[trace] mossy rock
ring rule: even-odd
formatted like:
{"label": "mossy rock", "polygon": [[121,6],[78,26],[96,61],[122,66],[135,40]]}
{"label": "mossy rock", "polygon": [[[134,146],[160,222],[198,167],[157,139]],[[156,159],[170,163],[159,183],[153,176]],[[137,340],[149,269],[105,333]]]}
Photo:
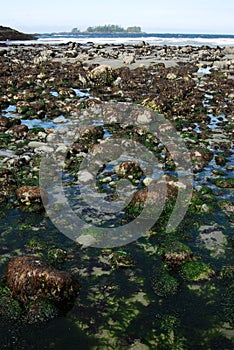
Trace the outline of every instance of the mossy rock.
{"label": "mossy rock", "polygon": [[212,188],[211,188],[208,186],[204,186],[200,189],[199,193],[203,196],[207,196],[207,195],[212,197],[214,196]]}
{"label": "mossy rock", "polygon": [[233,282],[227,287],[222,300],[223,310],[226,320],[230,325],[232,327],[234,327],[234,302],[233,304],[234,296],[234,282]]}
{"label": "mossy rock", "polygon": [[42,250],[47,248],[49,246],[44,242],[42,242],[36,239],[33,238],[31,239],[27,242],[25,246],[31,250],[38,251]]}
{"label": "mossy rock", "polygon": [[176,278],[170,275],[164,267],[160,268],[156,268],[153,273],[152,280],[152,288],[155,294],[162,297],[166,297],[174,295],[178,292],[179,287],[179,283]]}
{"label": "mossy rock", "polygon": [[216,155],[215,157],[215,161],[217,165],[224,166],[226,164],[227,160],[223,155]]}
{"label": "mossy rock", "polygon": [[234,178],[219,178],[214,180],[215,185],[221,188],[228,189],[234,189]]}
{"label": "mossy rock", "polygon": [[220,273],[219,278],[219,279],[223,281],[222,282],[226,284],[227,282],[228,284],[233,281],[234,275],[234,266],[226,266],[224,267],[223,267]]}
{"label": "mossy rock", "polygon": [[54,264],[57,263],[62,263],[66,260],[67,254],[68,253],[64,250],[59,248],[50,248],[47,254],[47,259],[48,263]]}
{"label": "mossy rock", "polygon": [[33,301],[29,302],[26,308],[26,321],[31,324],[39,323],[48,321],[58,316],[59,314],[58,308],[52,303],[49,301],[45,299],[38,299]]}
{"label": "mossy rock", "polygon": [[28,131],[28,134],[38,134],[40,132],[45,132],[45,129],[42,127],[34,127]]}
{"label": "mossy rock", "polygon": [[19,319],[22,313],[22,309],[19,302],[11,297],[11,292],[9,288],[5,286],[1,286],[0,289],[0,317],[1,317],[6,321],[13,321]]}
{"label": "mossy rock", "polygon": [[163,259],[167,264],[168,265],[172,267],[180,266],[182,264],[186,261],[191,260],[192,256],[192,252],[190,248],[186,245],[182,243],[178,242],[173,242],[169,244],[168,244],[159,250],[162,252],[162,257]]}
{"label": "mossy rock", "polygon": [[194,214],[208,214],[214,211],[214,196],[210,194],[206,193],[207,194],[195,193],[194,193],[189,206],[189,211]]}
{"label": "mossy rock", "polygon": [[210,265],[203,263],[205,262],[197,261],[188,261],[182,266],[181,271],[182,276],[185,280],[190,281],[196,282],[200,281],[209,280],[214,274],[214,270],[211,269]]}

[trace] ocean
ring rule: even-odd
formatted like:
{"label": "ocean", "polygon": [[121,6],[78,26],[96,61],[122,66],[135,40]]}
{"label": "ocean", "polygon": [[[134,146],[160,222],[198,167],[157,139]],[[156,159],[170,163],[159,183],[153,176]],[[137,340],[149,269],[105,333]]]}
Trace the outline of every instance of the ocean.
{"label": "ocean", "polygon": [[92,42],[96,44],[135,44],[138,42],[143,40],[151,45],[157,45],[164,46],[162,45],[183,46],[189,45],[198,46],[202,46],[204,45],[213,47],[220,46],[220,47],[227,46],[234,46],[234,34],[189,34],[167,33],[143,33],[131,34],[127,33],[105,34],[83,33],[71,34],[67,34],[63,33],[59,34],[44,34],[38,35],[37,40],[31,41],[26,41],[22,43],[29,44],[60,44],[70,42],[78,42],[83,43]]}

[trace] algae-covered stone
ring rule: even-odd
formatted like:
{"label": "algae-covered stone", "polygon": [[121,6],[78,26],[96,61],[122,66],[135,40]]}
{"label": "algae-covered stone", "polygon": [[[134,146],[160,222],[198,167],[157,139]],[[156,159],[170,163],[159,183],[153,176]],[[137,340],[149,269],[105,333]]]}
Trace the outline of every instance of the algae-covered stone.
{"label": "algae-covered stone", "polygon": [[51,248],[48,252],[47,258],[50,263],[60,263],[64,262],[67,256],[67,252],[65,250],[58,248]]}
{"label": "algae-covered stone", "polygon": [[233,327],[234,327],[234,302],[233,304],[234,296],[234,282],[233,282],[229,285],[228,285],[225,291],[224,296],[222,300],[222,302],[224,314],[226,317],[227,322],[229,322],[230,326]]}
{"label": "algae-covered stone", "polygon": [[27,312],[26,318],[27,322],[31,324],[48,321],[58,316],[59,315],[59,311],[57,307],[49,301],[45,299],[40,299],[29,302],[26,308]]}
{"label": "algae-covered stone", "polygon": [[182,266],[181,271],[182,276],[185,280],[197,282],[200,281],[209,280],[214,274],[214,270],[210,267],[211,266],[200,261],[188,261]]}
{"label": "algae-covered stone", "polygon": [[179,266],[184,263],[184,262],[192,259],[192,252],[190,248],[184,244],[179,242],[173,242],[163,247],[162,251],[162,255],[163,259],[169,266],[174,267]]}
{"label": "algae-covered stone", "polygon": [[157,296],[165,297],[176,294],[178,292],[179,284],[179,283],[176,278],[172,276],[167,272],[165,268],[157,268],[153,271],[152,282],[152,288],[155,294],[159,295]]}
{"label": "algae-covered stone", "polygon": [[134,261],[126,252],[122,251],[115,251],[111,253],[110,252],[109,258],[108,256],[111,266],[117,268],[125,267],[129,267],[134,266],[135,262]]}
{"label": "algae-covered stone", "polygon": [[221,188],[228,189],[234,189],[234,178],[219,178],[214,180],[215,185]]}
{"label": "algae-covered stone", "polygon": [[12,298],[11,294],[11,290],[7,287],[6,286],[2,286],[1,288],[0,286],[0,316],[6,321],[13,320],[17,320],[21,316],[22,310],[19,301],[16,300]]}

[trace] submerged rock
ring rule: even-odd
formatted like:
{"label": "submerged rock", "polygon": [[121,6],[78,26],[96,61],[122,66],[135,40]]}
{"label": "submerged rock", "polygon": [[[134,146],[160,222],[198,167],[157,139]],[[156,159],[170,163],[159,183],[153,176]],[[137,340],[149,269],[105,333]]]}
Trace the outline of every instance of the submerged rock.
{"label": "submerged rock", "polygon": [[27,256],[23,257],[19,257],[11,259],[8,265],[6,276],[7,278],[7,284],[11,291],[13,296],[24,303],[30,300],[34,300],[42,298],[56,302],[61,302],[75,298],[78,292],[80,285],[74,276],[68,272],[58,270],[48,264],[44,259],[33,256]]}
{"label": "submerged rock", "polygon": [[165,268],[155,268],[152,275],[152,288],[155,294],[161,297],[166,297],[174,295],[178,292],[179,287],[179,283],[175,277],[171,276]]}

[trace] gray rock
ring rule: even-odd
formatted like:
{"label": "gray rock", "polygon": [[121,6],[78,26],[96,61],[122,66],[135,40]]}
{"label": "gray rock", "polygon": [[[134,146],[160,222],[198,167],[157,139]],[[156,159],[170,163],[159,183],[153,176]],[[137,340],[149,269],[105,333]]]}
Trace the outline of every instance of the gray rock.
{"label": "gray rock", "polygon": [[133,54],[128,54],[126,53],[122,55],[122,57],[123,63],[129,65],[134,63],[135,61],[135,55]]}
{"label": "gray rock", "polygon": [[205,226],[201,226],[199,230],[200,231],[199,238],[200,243],[206,247],[206,249],[210,250],[212,256],[217,257],[224,254],[225,252],[225,247],[227,243],[227,239],[222,230],[218,225],[208,226],[209,225]]}
{"label": "gray rock", "polygon": [[32,142],[29,142],[28,146],[31,148],[35,149],[36,148],[42,147],[46,145],[44,142],[34,141],[30,141]]}

